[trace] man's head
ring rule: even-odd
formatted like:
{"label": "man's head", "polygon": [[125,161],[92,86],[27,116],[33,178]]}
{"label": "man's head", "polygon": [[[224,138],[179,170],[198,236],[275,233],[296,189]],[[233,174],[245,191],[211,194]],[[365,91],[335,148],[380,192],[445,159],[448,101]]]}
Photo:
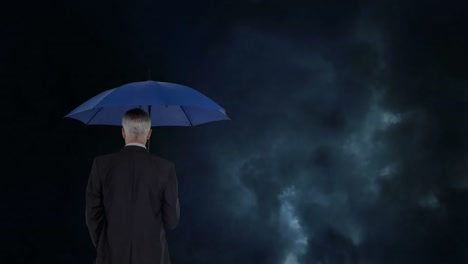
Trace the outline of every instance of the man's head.
{"label": "man's head", "polygon": [[137,143],[146,144],[147,140],[151,137],[151,121],[150,117],[148,113],[138,108],[135,108],[130,110],[125,113],[122,119],[122,135],[125,140],[125,144],[132,143]]}

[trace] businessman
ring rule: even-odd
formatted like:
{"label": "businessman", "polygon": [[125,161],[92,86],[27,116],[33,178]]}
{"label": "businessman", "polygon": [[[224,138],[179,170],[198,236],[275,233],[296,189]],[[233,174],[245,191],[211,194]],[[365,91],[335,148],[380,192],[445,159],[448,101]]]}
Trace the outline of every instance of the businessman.
{"label": "businessman", "polygon": [[174,164],[171,162],[151,154],[147,151],[145,144],[152,134],[150,116],[143,110],[136,108],[126,112],[122,119],[122,135],[126,144],[119,152],[96,157],[93,162],[86,190],[86,223],[93,243],[96,249],[96,264],[170,264],[170,258],[164,229],[174,229],[179,221],[180,212],[178,196],[178,184]]}

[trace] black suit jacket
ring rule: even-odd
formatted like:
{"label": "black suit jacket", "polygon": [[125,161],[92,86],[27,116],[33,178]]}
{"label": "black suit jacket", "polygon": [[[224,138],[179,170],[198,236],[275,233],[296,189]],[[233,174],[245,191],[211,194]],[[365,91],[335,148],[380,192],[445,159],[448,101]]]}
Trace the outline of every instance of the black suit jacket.
{"label": "black suit jacket", "polygon": [[101,156],[94,159],[86,190],[86,223],[93,243],[97,250],[96,264],[140,264],[171,263],[165,235],[165,227],[172,229],[178,224],[180,211],[178,197],[178,185],[174,166],[171,162],[151,154],[144,147],[134,146],[126,146],[119,152]]}

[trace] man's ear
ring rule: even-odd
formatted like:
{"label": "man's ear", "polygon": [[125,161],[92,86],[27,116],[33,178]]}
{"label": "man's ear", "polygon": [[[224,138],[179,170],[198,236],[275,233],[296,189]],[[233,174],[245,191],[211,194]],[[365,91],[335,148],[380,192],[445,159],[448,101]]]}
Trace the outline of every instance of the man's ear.
{"label": "man's ear", "polygon": [[149,140],[151,136],[152,132],[152,131],[151,127],[150,129],[147,136],[147,140]]}
{"label": "man's ear", "polygon": [[126,136],[125,131],[123,127],[122,128],[122,136],[125,140]]}

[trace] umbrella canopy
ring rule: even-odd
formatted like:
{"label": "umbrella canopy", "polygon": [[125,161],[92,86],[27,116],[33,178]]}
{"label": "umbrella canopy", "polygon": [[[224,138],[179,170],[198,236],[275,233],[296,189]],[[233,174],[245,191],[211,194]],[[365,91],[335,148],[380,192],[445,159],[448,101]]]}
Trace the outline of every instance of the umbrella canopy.
{"label": "umbrella canopy", "polygon": [[140,108],[148,112],[151,116],[151,120],[152,126],[193,126],[214,121],[231,120],[226,114],[224,109],[208,97],[197,91],[189,87],[182,85],[173,83],[150,81],[144,81],[129,83],[103,92],[93,97],[82,104],[65,116],[66,117],[76,119],[88,125],[115,125],[120,126],[124,113],[133,108]]}

